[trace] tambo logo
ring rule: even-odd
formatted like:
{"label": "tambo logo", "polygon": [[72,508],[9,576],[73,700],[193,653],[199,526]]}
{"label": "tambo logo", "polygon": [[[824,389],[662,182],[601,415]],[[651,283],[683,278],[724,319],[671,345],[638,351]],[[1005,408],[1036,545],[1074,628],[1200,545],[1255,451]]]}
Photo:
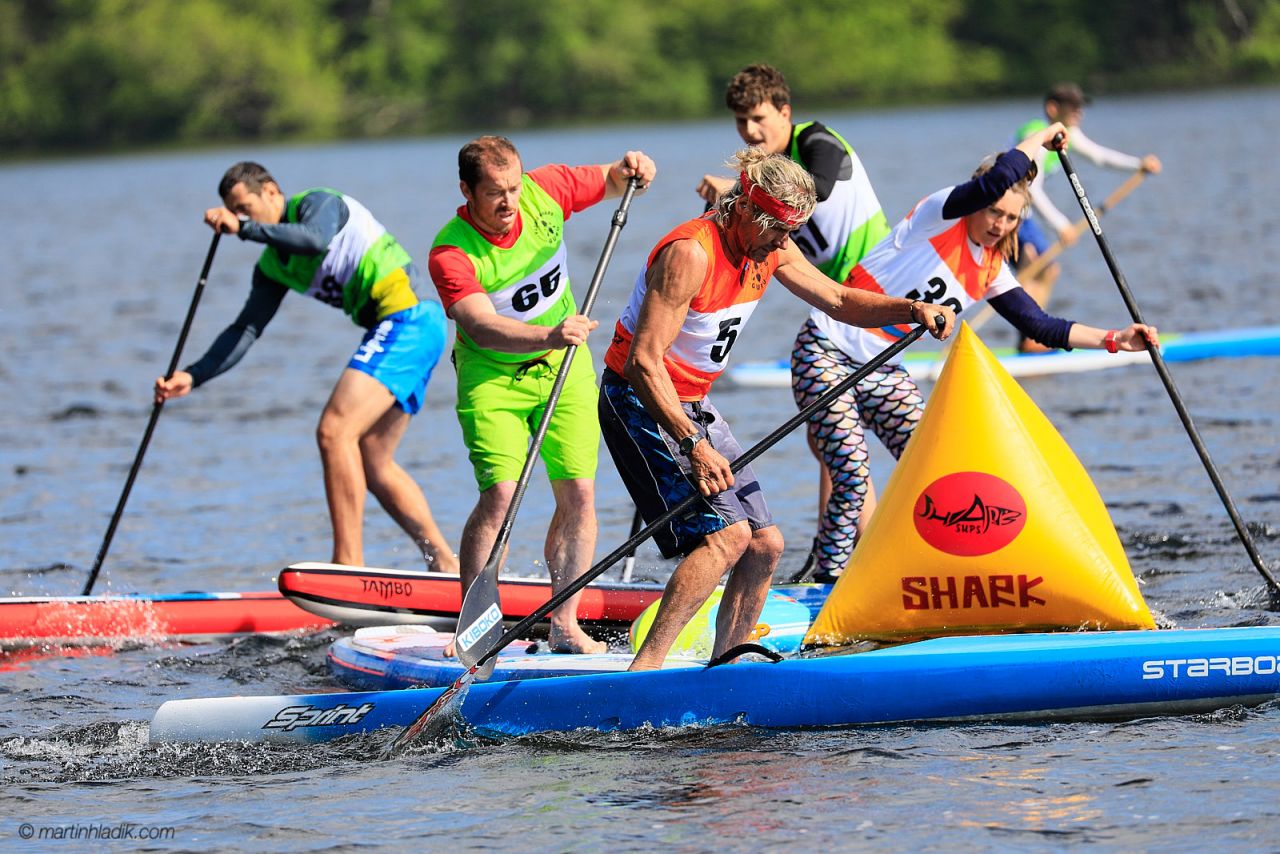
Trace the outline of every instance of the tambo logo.
{"label": "tambo logo", "polygon": [[955,556],[976,556],[992,553],[1010,544],[1023,529],[1026,519],[1026,503],[1016,489],[1004,480],[984,472],[958,472],[941,477],[924,489],[918,498],[914,510],[914,520],[917,532],[928,544],[941,551]]}

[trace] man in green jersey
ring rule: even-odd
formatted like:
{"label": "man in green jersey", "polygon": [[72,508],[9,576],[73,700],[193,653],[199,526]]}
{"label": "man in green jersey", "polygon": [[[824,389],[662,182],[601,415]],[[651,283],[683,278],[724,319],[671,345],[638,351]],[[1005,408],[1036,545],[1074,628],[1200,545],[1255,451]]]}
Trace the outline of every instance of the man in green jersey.
{"label": "man in green jersey", "polygon": [[[480,574],[495,542],[527,455],[529,439],[541,418],[567,345],[582,345],[598,323],[578,313],[569,282],[563,224],[574,213],[622,193],[632,175],[647,187],[657,171],[652,159],[635,150],[612,163],[587,166],[546,165],[525,173],[516,147],[504,137],[483,136],[465,145],[459,153],[460,188],[465,202],[435,238],[427,266],[447,312],[458,324],[453,356],[458,378],[457,412],[481,496],[464,529],[459,555],[464,589]],[[574,358],[541,449],[556,504],[544,551],[554,590],[562,589],[589,567],[595,544],[594,480],[599,450],[596,376],[588,352]],[[588,637],[577,624],[577,595],[551,615],[551,648],[568,652],[600,652],[607,646]]]}
{"label": "man in green jersey", "polygon": [[393,458],[411,417],[422,405],[430,376],[442,352],[447,331],[442,306],[426,294],[421,276],[409,255],[361,203],[337,191],[313,188],[288,199],[268,171],[256,162],[240,162],[226,171],[218,190],[225,205],[208,209],[203,220],[211,227],[266,246],[254,270],[251,293],[237,320],[223,331],[201,359],[167,379],[156,379],[156,402],[182,396],[236,364],[269,323],[290,289],[342,309],[366,334],[343,371],[323,411],[317,432],[334,540],[332,562],[363,566],[362,525],[366,491],[373,492],[383,507],[415,541],[434,570],[458,573],[458,562],[436,524],[422,490]]}

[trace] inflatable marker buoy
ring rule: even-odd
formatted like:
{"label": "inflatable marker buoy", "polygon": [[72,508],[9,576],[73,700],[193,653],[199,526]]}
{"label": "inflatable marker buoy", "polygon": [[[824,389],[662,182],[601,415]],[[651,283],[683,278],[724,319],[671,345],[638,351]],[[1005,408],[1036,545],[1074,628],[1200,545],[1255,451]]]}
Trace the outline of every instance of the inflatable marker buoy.
{"label": "inflatable marker buoy", "polygon": [[967,325],[962,325],[925,412],[885,488],[870,524],[805,639],[806,644],[845,644],[860,640],[905,640],[946,635],[1086,629],[1151,629],[1155,623],[1140,593],[1112,521],[1094,484],[1061,435]]}

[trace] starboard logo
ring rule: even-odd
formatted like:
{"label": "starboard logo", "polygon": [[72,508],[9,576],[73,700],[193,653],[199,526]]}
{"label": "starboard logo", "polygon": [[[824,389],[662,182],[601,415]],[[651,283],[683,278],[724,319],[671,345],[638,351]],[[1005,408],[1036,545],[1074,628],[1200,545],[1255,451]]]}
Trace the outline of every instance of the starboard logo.
{"label": "starboard logo", "polygon": [[1008,545],[1021,533],[1026,521],[1026,503],[1014,487],[1002,479],[983,472],[956,472],[937,479],[922,491],[915,504],[914,519],[916,530],[927,543],[940,551],[957,556],[977,556],[992,553]]}
{"label": "starboard logo", "polygon": [[274,717],[263,725],[263,729],[274,729],[289,731],[304,727],[341,726],[356,724],[375,708],[375,703],[365,703],[359,706],[347,706],[344,702],[332,707],[320,707],[309,705],[290,706],[279,710]]}

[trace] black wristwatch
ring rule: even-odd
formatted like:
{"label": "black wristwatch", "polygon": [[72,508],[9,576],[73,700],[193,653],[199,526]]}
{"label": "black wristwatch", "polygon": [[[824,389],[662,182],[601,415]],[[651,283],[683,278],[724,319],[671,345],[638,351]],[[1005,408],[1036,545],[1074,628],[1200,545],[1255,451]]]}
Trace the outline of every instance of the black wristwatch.
{"label": "black wristwatch", "polygon": [[699,433],[687,436],[681,439],[678,446],[681,453],[687,457],[690,456],[697,443],[705,439],[705,436]]}

